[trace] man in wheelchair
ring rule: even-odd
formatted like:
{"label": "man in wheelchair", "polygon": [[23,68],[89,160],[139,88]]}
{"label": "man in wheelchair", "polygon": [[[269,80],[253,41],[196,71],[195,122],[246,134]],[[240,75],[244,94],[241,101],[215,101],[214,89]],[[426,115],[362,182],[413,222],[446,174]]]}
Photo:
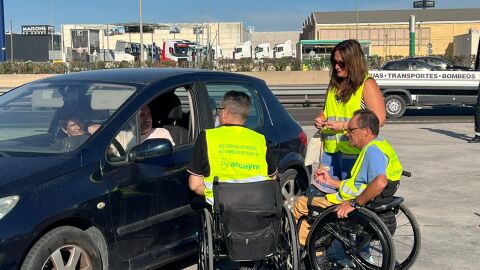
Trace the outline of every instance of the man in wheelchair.
{"label": "man in wheelchair", "polygon": [[[224,96],[220,106],[217,110],[220,126],[216,128],[206,130],[199,135],[194,147],[193,156],[188,166],[190,189],[197,194],[205,197],[209,210],[203,218],[203,227],[209,225],[213,235],[213,243],[217,242],[215,237],[221,235],[227,249],[228,257],[233,261],[240,261],[240,269],[254,269],[255,262],[272,253],[272,249],[276,249],[280,227],[280,219],[282,215],[282,201],[278,189],[278,184],[275,180],[277,171],[276,162],[269,150],[264,136],[245,127],[244,124],[249,114],[251,102],[249,96],[243,92],[229,91]],[[205,253],[199,256],[207,256],[218,255],[219,246],[210,247],[206,246],[198,248]],[[212,269],[213,260],[207,258],[206,262],[199,261],[199,269]],[[206,238],[211,236],[206,234]]]}
{"label": "man in wheelchair", "polygon": [[388,142],[377,137],[379,132],[379,121],[376,115],[371,111],[366,109],[362,109],[355,112],[347,127],[349,144],[362,150],[361,151],[351,171],[351,178],[341,181],[333,179],[326,170],[319,166],[315,173],[313,181],[317,181],[322,184],[326,184],[335,188],[336,192],[327,194],[321,193],[322,196],[301,196],[295,203],[293,209],[293,214],[298,222],[300,219],[299,238],[300,244],[304,246],[313,220],[317,216],[326,208],[337,205],[335,210],[338,218],[346,218],[350,212],[357,208],[366,204],[374,199],[381,194],[393,195],[398,187],[400,178],[402,174],[402,166],[393,148]]}

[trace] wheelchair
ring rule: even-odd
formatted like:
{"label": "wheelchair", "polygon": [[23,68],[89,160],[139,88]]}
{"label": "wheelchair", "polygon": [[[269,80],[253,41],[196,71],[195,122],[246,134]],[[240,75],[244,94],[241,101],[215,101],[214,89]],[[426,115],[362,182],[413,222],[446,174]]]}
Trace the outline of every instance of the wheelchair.
{"label": "wheelchair", "polygon": [[[421,235],[418,223],[411,212],[403,202],[404,198],[393,196],[397,188],[388,188],[367,205],[349,213],[348,218],[344,219],[337,219],[335,207],[323,208],[318,216],[304,218],[312,224],[306,243],[306,251],[302,254],[307,268],[318,269],[335,269],[336,265],[331,262],[333,257],[336,262],[344,260],[349,265],[338,265],[356,269],[393,269],[397,270],[410,268],[414,264],[420,249]],[[403,172],[402,175],[410,177],[410,172]],[[394,185],[398,188],[398,182]],[[299,222],[305,221],[302,218]]]}
{"label": "wheelchair", "polygon": [[199,252],[198,261],[198,269],[205,270],[211,270],[216,269],[216,265],[226,261],[239,263],[246,262],[262,261],[264,267],[261,269],[277,269],[294,270],[299,269],[299,248],[293,216],[290,211],[284,206],[278,181],[273,180],[248,183],[228,183],[215,181],[213,186],[214,196],[214,202],[213,207],[209,205],[201,210],[201,228],[198,235]]}

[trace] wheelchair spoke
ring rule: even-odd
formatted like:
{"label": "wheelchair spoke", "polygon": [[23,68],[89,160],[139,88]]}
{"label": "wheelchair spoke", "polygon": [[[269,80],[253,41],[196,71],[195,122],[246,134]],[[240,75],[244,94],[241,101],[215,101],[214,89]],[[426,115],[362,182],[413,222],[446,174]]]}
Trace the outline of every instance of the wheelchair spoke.
{"label": "wheelchair spoke", "polygon": [[345,245],[348,249],[351,248],[352,244],[349,238],[346,237],[338,233],[339,231],[343,231],[342,230],[331,228],[333,227],[329,224],[328,223],[325,227],[325,230],[337,239],[344,245]]}

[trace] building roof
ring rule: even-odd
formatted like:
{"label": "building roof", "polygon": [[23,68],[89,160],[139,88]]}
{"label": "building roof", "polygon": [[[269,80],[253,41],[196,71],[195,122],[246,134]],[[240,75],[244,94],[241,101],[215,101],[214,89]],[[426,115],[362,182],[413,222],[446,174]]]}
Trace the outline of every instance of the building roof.
{"label": "building roof", "polygon": [[[410,15],[415,15],[415,20],[423,22],[440,22],[476,21],[480,22],[480,8],[474,9],[422,9],[400,10],[385,10],[363,11],[358,11],[358,23],[408,23]],[[357,22],[357,11],[346,11],[344,12],[313,12],[313,16],[316,24],[349,24]]]}

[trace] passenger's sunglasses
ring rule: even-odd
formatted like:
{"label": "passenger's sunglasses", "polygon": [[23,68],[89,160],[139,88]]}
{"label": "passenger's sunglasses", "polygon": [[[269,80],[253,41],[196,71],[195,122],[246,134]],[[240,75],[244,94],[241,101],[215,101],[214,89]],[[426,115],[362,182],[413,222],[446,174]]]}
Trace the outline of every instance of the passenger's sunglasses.
{"label": "passenger's sunglasses", "polygon": [[337,65],[341,68],[345,68],[346,65],[345,64],[343,61],[335,61],[335,59],[332,63],[335,68],[335,65]]}

